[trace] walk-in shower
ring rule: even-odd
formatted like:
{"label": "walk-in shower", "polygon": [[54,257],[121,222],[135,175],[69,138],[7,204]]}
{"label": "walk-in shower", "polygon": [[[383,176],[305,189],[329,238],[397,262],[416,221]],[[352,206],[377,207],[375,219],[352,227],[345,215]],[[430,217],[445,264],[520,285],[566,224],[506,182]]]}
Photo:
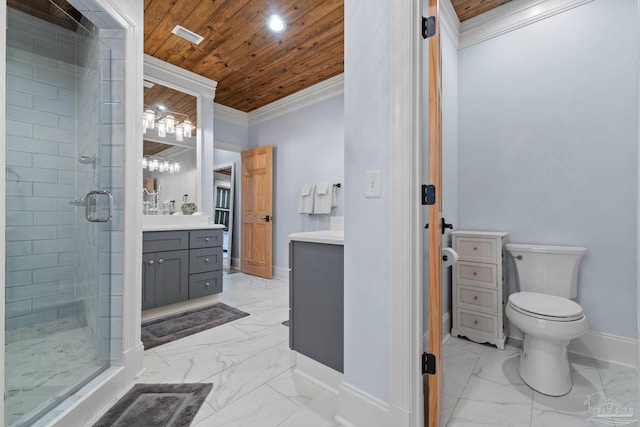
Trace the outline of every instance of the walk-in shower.
{"label": "walk-in shower", "polygon": [[5,379],[4,426],[28,425],[45,414],[117,360],[121,349],[113,347],[121,333],[115,326],[121,312],[122,218],[122,144],[122,101],[124,65],[121,33],[94,4],[82,11],[90,1],[26,1],[9,0],[7,4],[6,105],[6,176]]}

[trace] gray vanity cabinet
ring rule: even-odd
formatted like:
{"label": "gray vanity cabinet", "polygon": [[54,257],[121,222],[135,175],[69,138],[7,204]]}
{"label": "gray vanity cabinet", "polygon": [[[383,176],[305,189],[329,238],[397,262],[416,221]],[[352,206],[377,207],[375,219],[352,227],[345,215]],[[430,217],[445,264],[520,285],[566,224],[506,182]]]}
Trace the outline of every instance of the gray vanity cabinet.
{"label": "gray vanity cabinet", "polygon": [[203,230],[192,230],[148,232],[144,232],[143,245],[142,309],[144,310],[222,292],[222,229],[205,229]]}
{"label": "gray vanity cabinet", "polygon": [[344,285],[344,246],[338,245],[297,241],[290,241],[289,255],[290,259],[290,348],[339,372],[343,372],[343,350],[344,333],[343,329]]}

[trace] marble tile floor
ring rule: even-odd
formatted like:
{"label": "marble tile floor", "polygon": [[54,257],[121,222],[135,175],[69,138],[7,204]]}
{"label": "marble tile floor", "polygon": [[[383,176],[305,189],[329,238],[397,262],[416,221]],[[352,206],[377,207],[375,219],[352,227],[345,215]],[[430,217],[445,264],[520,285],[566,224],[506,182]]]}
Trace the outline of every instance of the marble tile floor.
{"label": "marble tile floor", "polygon": [[239,273],[225,276],[224,290],[220,297],[220,301],[252,314],[246,317],[212,329],[145,351],[145,370],[139,379],[139,383],[188,382],[213,382],[213,388],[197,415],[192,425],[202,427],[331,427],[339,425],[334,420],[338,407],[337,397],[295,372],[293,353],[288,347],[288,328],[280,324],[288,318],[288,283],[277,280],[267,280]]}
{"label": "marble tile floor", "polygon": [[6,396],[5,405],[7,425],[16,425],[27,421],[70,390],[76,384],[100,369],[100,363],[93,343],[94,339],[90,328],[79,325],[74,316],[40,324],[8,331],[5,352],[5,378]]}
{"label": "marble tile floor", "polygon": [[570,354],[573,388],[566,396],[550,397],[537,392],[524,383],[517,371],[520,348],[509,343],[503,352],[492,346],[479,344],[463,339],[448,337],[443,348],[443,368],[440,416],[440,425],[450,427],[475,426],[544,427],[572,427],[620,425],[637,426],[637,421],[629,423],[622,419],[593,418],[593,409],[610,402],[633,410],[634,420],[638,419],[638,375],[634,369]]}

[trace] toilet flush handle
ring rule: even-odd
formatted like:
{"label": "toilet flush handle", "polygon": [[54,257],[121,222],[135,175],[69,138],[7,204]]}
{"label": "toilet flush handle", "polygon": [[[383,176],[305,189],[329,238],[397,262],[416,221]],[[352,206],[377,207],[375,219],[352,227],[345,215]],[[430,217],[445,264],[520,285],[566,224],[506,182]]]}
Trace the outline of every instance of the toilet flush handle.
{"label": "toilet flush handle", "polygon": [[521,255],[517,255],[515,258],[518,260],[522,260],[523,258],[523,256]]}

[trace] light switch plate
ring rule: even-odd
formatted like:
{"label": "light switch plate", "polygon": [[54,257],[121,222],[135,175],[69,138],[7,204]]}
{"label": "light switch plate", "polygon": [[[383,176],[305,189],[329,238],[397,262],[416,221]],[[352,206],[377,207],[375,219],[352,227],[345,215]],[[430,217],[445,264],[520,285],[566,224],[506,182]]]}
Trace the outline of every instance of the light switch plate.
{"label": "light switch plate", "polygon": [[366,186],[365,197],[370,198],[381,197],[380,180],[380,170],[372,170],[366,172]]}

